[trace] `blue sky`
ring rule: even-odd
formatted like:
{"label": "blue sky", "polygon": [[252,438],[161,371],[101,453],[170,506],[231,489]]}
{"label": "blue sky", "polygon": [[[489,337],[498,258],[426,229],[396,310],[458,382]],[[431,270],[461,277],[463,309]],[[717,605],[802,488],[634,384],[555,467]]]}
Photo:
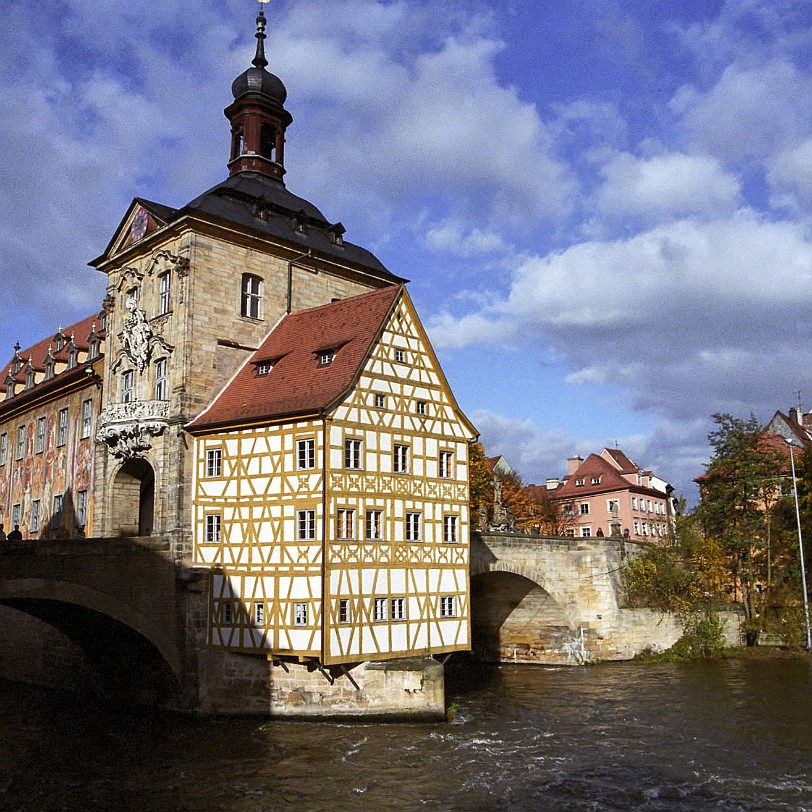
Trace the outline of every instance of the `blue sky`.
{"label": "blue sky", "polygon": [[[567,457],[617,445],[694,500],[692,477],[704,470],[711,413],[722,411],[763,419],[798,402],[812,409],[812,4],[807,0],[590,0],[491,0],[273,0],[267,5],[269,66],[288,87],[287,186],[347,227],[347,239],[372,249],[391,271],[406,278],[460,403],[479,428],[488,453],[505,455],[528,483],[564,473]],[[179,207],[226,176],[230,81],[251,62],[256,4],[250,0],[185,0],[181,2],[58,0],[46,6],[23,0],[6,0],[0,40],[0,280],[4,296],[0,343],[9,356],[16,339],[25,346],[99,308],[105,280],[85,264],[101,253],[133,196]]]}

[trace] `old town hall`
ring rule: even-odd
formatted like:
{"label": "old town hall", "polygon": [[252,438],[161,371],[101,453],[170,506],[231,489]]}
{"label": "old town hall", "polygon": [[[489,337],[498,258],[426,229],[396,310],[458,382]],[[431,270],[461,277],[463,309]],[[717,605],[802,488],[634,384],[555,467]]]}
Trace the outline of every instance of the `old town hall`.
{"label": "old town hall", "polygon": [[211,570],[207,640],[210,647],[328,665],[460,650],[470,647],[468,576],[468,443],[477,433],[456,403],[404,284],[368,251],[346,240],[343,224],[329,222],[313,204],[289,192],[284,183],[286,132],[292,121],[282,80],[266,70],[264,13],[259,12],[253,65],[234,80],[229,107],[228,178],[178,209],[136,197],[93,267],[107,276],[107,292],[99,311],[27,348],[17,346],[5,368],[0,413],[0,520],[30,540],[153,536],[168,539],[174,561]]}

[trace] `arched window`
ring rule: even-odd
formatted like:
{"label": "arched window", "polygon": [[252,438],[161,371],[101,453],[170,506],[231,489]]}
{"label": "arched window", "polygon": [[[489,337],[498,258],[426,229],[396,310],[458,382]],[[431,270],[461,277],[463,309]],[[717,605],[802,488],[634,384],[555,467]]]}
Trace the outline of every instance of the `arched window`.
{"label": "arched window", "polygon": [[232,150],[231,159],[233,160],[239,157],[243,153],[244,143],[244,135],[242,126],[238,126],[233,130],[232,141]]}
{"label": "arched window", "polygon": [[255,319],[262,319],[262,314],[261,304],[262,302],[262,278],[250,274],[242,274],[241,301],[241,315],[247,317]]}
{"label": "arched window", "polygon": [[267,122],[261,125],[260,134],[260,155],[270,160],[274,160],[275,140],[275,130],[273,126]]}

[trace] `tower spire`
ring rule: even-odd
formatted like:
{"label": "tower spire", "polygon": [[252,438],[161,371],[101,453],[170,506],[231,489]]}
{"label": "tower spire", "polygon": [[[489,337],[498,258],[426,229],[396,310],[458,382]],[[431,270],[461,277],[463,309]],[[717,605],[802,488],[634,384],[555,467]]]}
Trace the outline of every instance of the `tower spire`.
{"label": "tower spire", "polygon": [[266,38],[265,30],[266,26],[266,19],[264,13],[264,9],[260,5],[259,13],[256,19],[257,29],[256,37],[258,42],[257,43],[256,54],[251,63],[258,68],[267,68],[268,62],[265,56],[264,45],[264,41]]}

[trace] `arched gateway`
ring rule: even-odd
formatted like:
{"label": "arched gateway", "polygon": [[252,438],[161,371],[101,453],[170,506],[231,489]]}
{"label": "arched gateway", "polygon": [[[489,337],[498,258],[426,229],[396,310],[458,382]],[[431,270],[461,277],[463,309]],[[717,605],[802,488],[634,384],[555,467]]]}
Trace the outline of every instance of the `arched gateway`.
{"label": "arched gateway", "polygon": [[113,535],[124,536],[150,536],[154,529],[155,474],[151,465],[144,458],[135,458],[126,461],[115,475],[111,489],[112,523]]}

